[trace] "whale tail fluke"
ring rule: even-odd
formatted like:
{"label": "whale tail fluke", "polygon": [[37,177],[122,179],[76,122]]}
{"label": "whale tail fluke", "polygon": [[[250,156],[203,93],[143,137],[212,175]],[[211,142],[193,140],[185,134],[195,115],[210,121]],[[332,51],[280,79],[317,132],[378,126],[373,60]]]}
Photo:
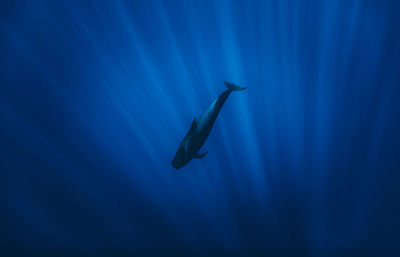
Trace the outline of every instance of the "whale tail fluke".
{"label": "whale tail fluke", "polygon": [[244,90],[248,87],[241,87],[232,83],[225,81],[224,80],[225,86],[229,89],[227,90],[234,91],[239,91]]}

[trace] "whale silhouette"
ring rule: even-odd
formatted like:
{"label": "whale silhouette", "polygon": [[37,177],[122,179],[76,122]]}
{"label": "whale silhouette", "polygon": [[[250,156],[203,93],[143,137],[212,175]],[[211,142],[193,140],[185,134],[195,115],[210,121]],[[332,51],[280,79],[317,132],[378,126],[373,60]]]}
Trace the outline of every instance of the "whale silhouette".
{"label": "whale silhouette", "polygon": [[177,169],[179,169],[188,164],[190,160],[194,158],[199,159],[203,158],[208,152],[200,153],[198,152],[207,139],[210,132],[217,118],[220,111],[226,100],[232,91],[240,91],[246,89],[246,87],[241,87],[229,82],[224,81],[227,90],[225,91],[213,102],[199,119],[194,119],[188,132],[182,141],[175,156],[172,161],[172,166]]}

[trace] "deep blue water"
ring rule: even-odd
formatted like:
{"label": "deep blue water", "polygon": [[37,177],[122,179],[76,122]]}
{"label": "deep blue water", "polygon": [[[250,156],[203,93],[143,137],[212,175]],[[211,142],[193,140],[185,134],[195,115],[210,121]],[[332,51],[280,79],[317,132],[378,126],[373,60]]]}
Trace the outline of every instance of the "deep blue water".
{"label": "deep blue water", "polygon": [[[167,256],[213,255],[326,256],[394,256],[400,253],[400,22],[398,1],[349,0],[327,1],[222,1],[181,0],[105,1],[86,0],[28,1],[5,0],[0,3],[0,142],[1,148],[0,199],[0,249],[4,254],[39,255],[116,255],[121,254]],[[224,89],[224,79],[248,88],[245,92],[233,92],[225,104],[203,149],[209,154],[201,160],[193,160],[183,169],[175,170],[170,163],[194,117],[198,117]]]}

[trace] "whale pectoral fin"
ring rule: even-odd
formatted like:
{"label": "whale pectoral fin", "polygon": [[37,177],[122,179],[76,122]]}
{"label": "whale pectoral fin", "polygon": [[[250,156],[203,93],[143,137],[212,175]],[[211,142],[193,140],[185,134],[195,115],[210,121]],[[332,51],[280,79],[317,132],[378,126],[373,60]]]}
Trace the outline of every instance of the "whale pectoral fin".
{"label": "whale pectoral fin", "polygon": [[208,152],[207,150],[206,152],[202,154],[198,154],[200,153],[195,154],[194,158],[199,159],[204,158],[202,157],[206,157],[205,156]]}

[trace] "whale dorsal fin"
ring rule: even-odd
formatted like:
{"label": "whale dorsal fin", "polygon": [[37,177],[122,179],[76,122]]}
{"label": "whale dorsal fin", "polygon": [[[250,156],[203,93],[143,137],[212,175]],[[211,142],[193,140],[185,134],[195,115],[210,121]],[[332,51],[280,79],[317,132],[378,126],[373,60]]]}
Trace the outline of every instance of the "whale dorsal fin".
{"label": "whale dorsal fin", "polygon": [[197,123],[196,119],[195,117],[191,125],[189,132],[189,134],[193,133],[196,129]]}

